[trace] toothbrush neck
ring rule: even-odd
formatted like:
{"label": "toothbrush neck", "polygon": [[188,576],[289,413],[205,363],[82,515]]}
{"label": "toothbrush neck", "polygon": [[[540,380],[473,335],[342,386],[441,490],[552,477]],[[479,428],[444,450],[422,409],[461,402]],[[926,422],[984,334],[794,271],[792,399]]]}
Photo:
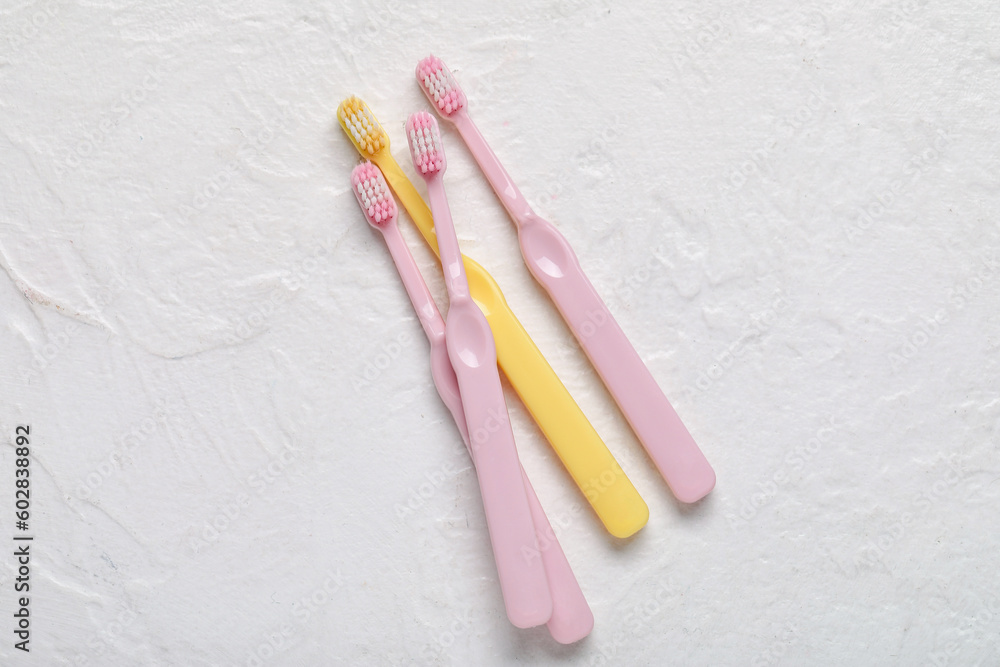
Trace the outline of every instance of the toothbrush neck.
{"label": "toothbrush neck", "polygon": [[464,108],[455,114],[453,118],[455,125],[505,209],[518,227],[530,223],[532,218],[537,218],[530,206],[480,132]]}
{"label": "toothbrush neck", "polygon": [[446,286],[450,301],[471,297],[460,248],[443,183],[442,173],[426,179],[429,202],[434,220],[437,243]]}
{"label": "toothbrush neck", "polygon": [[395,222],[386,227],[382,232],[403,284],[428,340],[433,344],[436,339],[443,338],[445,331],[443,319],[417,266]]}

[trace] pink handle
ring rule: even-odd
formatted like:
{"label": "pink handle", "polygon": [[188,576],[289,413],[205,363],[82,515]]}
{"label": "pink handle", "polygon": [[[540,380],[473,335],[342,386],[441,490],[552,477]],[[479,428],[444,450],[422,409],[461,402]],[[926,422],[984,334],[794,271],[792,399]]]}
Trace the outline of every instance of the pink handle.
{"label": "pink handle", "polygon": [[457,379],[472,445],[472,451],[508,617],[515,626],[525,628],[547,623],[553,609],[543,562],[523,557],[538,548],[532,516],[521,476],[521,469],[499,377],[494,339],[485,317],[470,297],[458,242],[440,174],[427,179],[431,210],[434,215],[439,249],[450,301],[445,327],[447,351]]}
{"label": "pink handle", "polygon": [[[429,341],[432,375],[439,394],[454,419],[470,457],[475,461],[456,375],[447,354],[444,321],[411,254],[396,225],[391,223],[382,230],[385,239],[407,293]],[[589,606],[532,486],[522,466],[521,477],[527,497],[552,601],[552,613],[546,625],[554,639],[565,644],[576,642],[588,635],[593,628],[594,618]],[[487,497],[483,497],[484,506],[492,500]],[[535,557],[530,553],[525,557]]]}
{"label": "pink handle", "polygon": [[625,416],[633,430],[676,497],[682,502],[693,503],[707,495],[715,485],[715,473],[644,363],[583,272],[575,255],[566,241],[551,224],[537,218],[519,226],[519,239],[526,264],[535,278],[547,291]]}
{"label": "pink handle", "polygon": [[450,116],[507,212],[517,225],[522,254],[530,272],[545,289],[579,342],[640,441],[676,497],[683,502],[695,502],[709,493],[715,485],[715,473],[645,365],[585,275],[568,243],[555,227],[535,214],[465,110],[461,109]]}
{"label": "pink handle", "polygon": [[[541,557],[548,581],[549,590],[552,600],[552,615],[546,624],[552,637],[562,644],[571,644],[589,635],[594,625],[594,617],[569,563],[554,533],[535,491],[522,467],[521,474],[536,532]],[[440,396],[450,411],[471,457],[475,461],[455,373],[447,355],[444,335],[431,341],[431,354],[432,374]],[[535,553],[526,553],[525,558],[536,558]]]}

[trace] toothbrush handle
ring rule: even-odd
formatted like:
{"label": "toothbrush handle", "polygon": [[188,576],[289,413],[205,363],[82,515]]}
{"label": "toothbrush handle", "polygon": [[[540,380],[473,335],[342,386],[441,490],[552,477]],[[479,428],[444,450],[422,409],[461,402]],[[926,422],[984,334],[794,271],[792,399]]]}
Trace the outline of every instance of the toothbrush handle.
{"label": "toothbrush handle", "polygon": [[[552,600],[552,614],[547,624],[550,633],[556,641],[565,644],[573,643],[587,636],[593,628],[594,617],[576,578],[522,465],[521,476],[531,513]],[[432,375],[439,394],[451,413],[470,456],[475,462],[456,377],[448,357],[444,335],[430,339]],[[488,500],[484,497],[484,505]]]}
{"label": "toothbrush handle", "polygon": [[[552,612],[547,624],[550,633],[558,642],[566,644],[576,642],[589,634],[593,626],[593,615],[533,488],[522,466],[520,474],[528,504],[552,603]],[[447,352],[444,321],[414,260],[400,233],[397,225],[391,224],[384,229],[383,235],[413,307],[420,320],[431,347],[432,376],[440,396],[452,414],[470,457],[476,463],[456,377]],[[483,505],[488,514],[503,512],[504,498],[495,498],[481,489]],[[533,558],[537,552],[526,551],[524,557]],[[495,553],[494,558],[499,561],[504,555]],[[499,510],[490,505],[500,502]]]}
{"label": "toothbrush handle", "polygon": [[[715,474],[650,373],[584,274],[572,249],[551,223],[538,218],[466,111],[462,109],[452,115],[452,120],[502,204],[517,226],[524,259],[534,277],[545,288],[575,335],[661,474],[679,501],[693,502],[705,496],[715,485]],[[592,316],[600,319],[601,325],[591,320]]]}
{"label": "toothbrush handle", "polygon": [[640,357],[584,273],[575,254],[563,236],[547,221],[532,217],[519,226],[519,240],[525,261],[531,273],[547,291],[622,411],[640,441],[676,497],[682,502],[693,503],[708,494],[715,485],[715,473]]}
{"label": "toothbrush handle", "polygon": [[[445,323],[415,262],[395,223],[383,229],[383,235],[415,312],[417,313],[429,342],[432,376],[440,397],[452,414],[471,459],[475,462],[467,424],[455,373],[448,356],[445,334]],[[552,601],[552,613],[547,623],[550,634],[560,643],[569,644],[584,638],[592,631],[594,620],[592,612],[522,465],[520,472]],[[495,501],[487,494],[481,494],[484,507]],[[535,553],[527,552],[526,557],[534,557]]]}
{"label": "toothbrush handle", "polygon": [[471,298],[455,229],[452,221],[441,174],[426,179],[431,208],[435,215],[439,252],[450,303],[445,326],[448,355],[457,377],[492,542],[501,586],[509,618],[515,626],[525,628],[546,623],[552,615],[552,602],[543,563],[526,557],[538,548],[534,525],[521,476],[521,469],[498,372],[495,342],[485,316]]}
{"label": "toothbrush handle", "polygon": [[552,602],[543,563],[527,556],[538,550],[535,528],[522,479],[520,465],[497,370],[494,343],[486,320],[470,298],[451,303],[446,324],[446,345],[458,382],[489,531],[508,617],[515,626],[525,628],[547,623],[552,613]]}
{"label": "toothbrush handle", "polygon": [[[523,467],[521,467],[521,479],[526,495],[552,602],[552,613],[546,624],[552,637],[560,643],[569,644],[581,640],[591,632],[594,621],[593,614]],[[392,223],[383,230],[384,237],[412,305],[420,320],[430,345],[432,376],[440,397],[452,414],[470,458],[475,462],[467,424],[456,377],[447,352],[444,321],[397,226]],[[481,493],[484,506],[490,514],[494,512],[488,505],[496,501],[487,494]],[[533,558],[537,552],[528,551],[524,557]],[[494,559],[503,557],[495,554]]]}

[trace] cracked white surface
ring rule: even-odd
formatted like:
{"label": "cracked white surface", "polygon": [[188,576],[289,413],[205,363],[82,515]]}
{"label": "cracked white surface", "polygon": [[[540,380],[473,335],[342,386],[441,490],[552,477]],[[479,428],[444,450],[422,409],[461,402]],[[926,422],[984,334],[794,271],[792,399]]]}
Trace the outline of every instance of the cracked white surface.
{"label": "cracked white surface", "polygon": [[[1000,424],[1000,205],[998,16],[987,2],[654,4],[624,7],[586,0],[457,7],[241,3],[212,4],[40,1],[0,7],[0,365],[3,381],[0,428],[8,444],[18,423],[32,426],[32,655],[12,649],[13,560],[0,556],[0,663],[57,665],[596,664],[997,664],[1000,617],[997,516]],[[596,616],[593,636],[573,647],[557,647],[542,629],[518,632],[504,618],[475,481],[456,430],[433,390],[424,340],[380,239],[364,222],[347,187],[356,155],[335,122],[336,103],[353,93],[370,103],[408,173],[403,120],[426,104],[411,76],[417,60],[431,51],[443,58],[469,96],[470,112],[529,200],[563,230],[587,271],[718,472],[718,489],[693,509],[674,503],[574,341],[521,263],[512,226],[454,132],[444,126],[450,200],[463,249],[495,275],[515,311],[651,507],[650,524],[628,543],[614,543],[590,514],[574,515],[579,496],[513,392],[507,397],[522,458]],[[0,541],[13,530],[13,449],[0,447]],[[442,305],[445,293],[430,254],[403,222],[422,269]]]}

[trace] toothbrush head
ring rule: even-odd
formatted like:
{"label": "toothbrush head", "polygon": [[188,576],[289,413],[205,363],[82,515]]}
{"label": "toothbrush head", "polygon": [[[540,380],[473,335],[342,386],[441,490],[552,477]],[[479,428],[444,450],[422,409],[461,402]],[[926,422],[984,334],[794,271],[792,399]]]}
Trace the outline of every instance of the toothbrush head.
{"label": "toothbrush head", "polygon": [[337,115],[343,129],[357,149],[363,156],[370,157],[389,146],[389,137],[377,120],[366,103],[356,97],[352,96],[342,101],[337,110]]}
{"label": "toothbrush head", "polygon": [[368,161],[354,168],[351,178],[354,193],[362,209],[369,224],[381,230],[394,223],[397,217],[397,206],[380,169]]}
{"label": "toothbrush head", "polygon": [[446,166],[446,161],[438,126],[434,117],[426,112],[418,112],[410,115],[406,124],[406,130],[410,151],[414,166],[423,176],[428,177],[432,175],[444,173]]}
{"label": "toothbrush head", "polygon": [[418,63],[416,70],[416,77],[425,95],[442,116],[448,117],[467,106],[467,98],[444,63],[437,57],[430,55]]}

